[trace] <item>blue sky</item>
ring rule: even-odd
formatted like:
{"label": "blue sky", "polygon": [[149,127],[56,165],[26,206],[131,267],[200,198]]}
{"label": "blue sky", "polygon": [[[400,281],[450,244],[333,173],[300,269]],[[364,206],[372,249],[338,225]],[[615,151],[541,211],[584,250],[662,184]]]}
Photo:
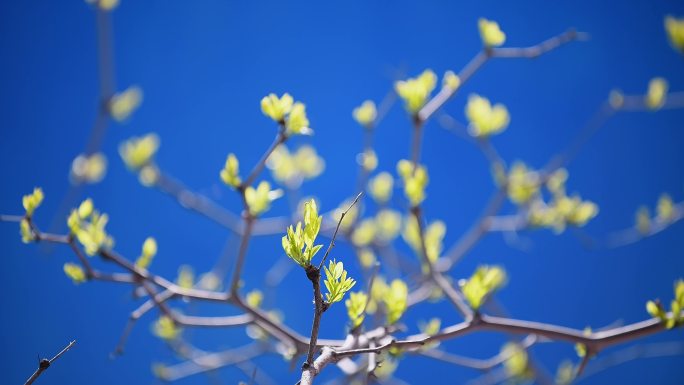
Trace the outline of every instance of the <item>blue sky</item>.
{"label": "blue sky", "polygon": [[[504,60],[488,63],[443,110],[463,122],[466,96],[473,91],[507,105],[512,117],[509,129],[492,141],[506,161],[520,159],[537,168],[566,146],[614,87],[632,94],[643,92],[650,78],[664,76],[674,91],[684,90],[684,59],[667,45],[662,18],[668,14],[684,16],[684,4],[677,1],[444,1],[252,2],[124,0],[113,14],[116,82],[119,90],[137,83],[145,92],[144,104],[128,123],[111,125],[102,149],[111,162],[105,181],[80,191],[79,199],[91,196],[99,208],[109,213],[118,251],[134,259],[146,236],[154,234],[160,245],[154,271],[173,278],[180,264],[191,264],[200,272],[209,270],[228,243],[226,230],[184,209],[159,192],[142,187],[118,158],[117,145],[128,137],[156,131],[162,139],[157,163],[166,171],[235,212],[241,201],[221,184],[218,174],[228,152],[235,152],[246,169],[256,162],[271,140],[276,127],[259,112],[259,99],[270,92],[288,92],[306,103],[315,137],[294,140],[294,144],[312,143],[327,162],[326,174],[304,185],[302,194],[316,196],[326,211],[353,194],[356,175],[355,157],[361,147],[362,130],[351,120],[351,109],[365,99],[381,100],[399,76],[416,75],[426,68],[459,71],[480,48],[476,19],[482,16],[497,20],[507,34],[509,46],[532,45],[572,27],[592,35],[588,41],[572,43],[535,60]],[[35,219],[48,229],[69,188],[68,172],[72,159],[84,149],[97,107],[98,83],[95,13],[80,0],[62,1],[0,2],[0,53],[0,214],[21,213],[20,197],[39,184],[47,196]],[[41,378],[40,383],[152,383],[151,362],[174,362],[171,352],[148,331],[154,316],[144,318],[133,333],[125,355],[115,360],[108,358],[135,304],[127,288],[99,282],[75,286],[62,274],[62,264],[74,258],[65,247],[45,248],[22,244],[15,224],[0,223],[0,254],[3,258],[0,339],[6,350],[0,369],[10,383],[21,383],[35,367],[37,355],[47,356],[75,337],[79,344]],[[626,248],[586,250],[571,230],[561,235],[543,231],[519,234],[530,246],[526,251],[510,247],[500,234],[488,235],[451,274],[456,279],[466,277],[481,263],[505,265],[512,279],[497,297],[514,317],[580,328],[645,320],[644,302],[652,298],[671,299],[673,282],[684,274],[681,242],[684,228],[678,223],[665,232]],[[618,114],[588,143],[569,166],[569,188],[598,203],[602,211],[582,232],[600,238],[632,224],[634,212],[641,203],[652,206],[663,191],[679,202],[684,198],[683,110]],[[473,145],[453,135],[433,121],[426,126],[423,155],[431,176],[425,210],[428,219],[443,219],[447,225],[446,245],[452,245],[475,219],[494,189],[486,162]],[[637,360],[589,378],[586,382],[682,384],[681,357]],[[396,161],[409,155],[410,125],[402,108],[396,104],[375,133],[380,169],[393,171]],[[308,282],[298,270],[285,279],[275,302],[291,327],[306,335],[311,321]],[[469,369],[453,368],[421,357],[403,361],[396,375],[410,383],[422,383],[425,371],[434,383],[461,383],[478,374]],[[251,244],[245,274],[247,285],[260,286],[265,272],[281,255],[279,236],[259,238]],[[483,359],[497,352],[504,339],[500,335],[480,334],[447,343],[447,350]],[[203,349],[221,349],[247,342],[243,330],[191,332]],[[534,349],[535,357],[552,372],[563,358],[574,358],[572,345],[554,344]],[[419,307],[405,321],[414,329],[417,320],[438,316],[455,323],[459,318],[446,303]],[[293,383],[296,376],[279,357],[272,356],[256,361],[279,383]],[[340,305],[324,317],[323,336],[342,338],[344,312]],[[219,375],[228,384],[247,379],[239,370],[225,369]],[[647,342],[684,340],[681,330],[649,338]],[[334,252],[335,258],[352,260],[352,249],[342,244]],[[207,383],[206,376],[191,376],[179,384]],[[287,202],[274,203],[272,215],[285,214]],[[187,310],[221,315],[221,309],[199,307]]]}

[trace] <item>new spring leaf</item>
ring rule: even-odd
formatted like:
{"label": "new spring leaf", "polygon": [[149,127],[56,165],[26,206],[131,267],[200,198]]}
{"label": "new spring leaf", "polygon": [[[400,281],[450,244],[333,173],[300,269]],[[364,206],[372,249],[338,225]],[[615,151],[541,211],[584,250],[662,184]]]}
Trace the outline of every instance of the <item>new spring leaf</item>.
{"label": "new spring leaf", "polygon": [[291,224],[287,230],[287,234],[281,238],[283,248],[287,256],[304,268],[310,265],[313,258],[323,245],[316,245],[314,244],[321,227],[322,220],[322,216],[318,215],[318,209],[315,200],[312,199],[304,204],[304,227],[302,227],[302,222],[298,222],[295,228]]}
{"label": "new spring leaf", "polygon": [[664,20],[665,28],[668,38],[672,46],[676,49],[682,53],[684,53],[684,19],[680,18],[676,18],[668,14]]}
{"label": "new spring leaf", "polygon": [[468,99],[465,111],[466,116],[470,123],[468,127],[470,135],[477,137],[488,137],[492,135],[498,134],[504,131],[510,122],[510,117],[507,108],[502,104],[498,104],[492,105],[488,99],[475,94],[471,94]]}
{"label": "new spring leaf", "polygon": [[326,294],[326,302],[330,304],[341,301],[343,298],[345,293],[351,289],[355,285],[356,281],[351,278],[347,277],[347,273],[342,262],[329,261],[328,267],[324,267],[326,278],[324,282],[326,288],[328,292]]}
{"label": "new spring leaf", "polygon": [[241,179],[239,175],[239,162],[236,156],[231,152],[227,157],[224,167],[220,172],[220,177],[223,182],[228,186],[234,188],[238,187],[242,183]]}
{"label": "new spring leaf", "polygon": [[119,153],[127,167],[132,170],[138,170],[151,163],[153,157],[156,153],[159,147],[159,138],[156,134],[152,133],[141,137],[134,137],[122,143],[119,147]]}
{"label": "new spring leaf", "polygon": [[352,324],[352,328],[356,328],[363,323],[365,316],[365,312],[366,304],[368,300],[368,295],[362,291],[360,292],[351,292],[349,298],[345,302],[346,307],[348,316]]}
{"label": "new spring leaf", "polygon": [[377,112],[375,103],[370,100],[366,100],[358,107],[354,108],[352,115],[355,121],[365,128],[370,129],[373,125],[377,116]]}
{"label": "new spring leaf", "polygon": [[72,263],[65,263],[63,267],[64,273],[68,277],[72,280],[74,284],[78,284],[82,283],[86,281],[86,275],[83,269],[79,265]]}
{"label": "new spring leaf", "polygon": [[36,208],[40,206],[44,198],[44,195],[42,189],[36,186],[31,194],[24,195],[22,201],[23,206],[26,212],[26,216],[32,216]]}
{"label": "new spring leaf", "polygon": [[402,99],[404,101],[405,107],[411,114],[416,114],[426,103],[437,82],[437,77],[432,70],[427,69],[421,73],[417,78],[410,78],[404,81],[397,81],[395,84],[395,90]]}
{"label": "new spring leaf", "polygon": [[478,21],[479,33],[484,46],[488,48],[500,46],[504,43],[506,39],[506,35],[500,28],[497,22],[489,20],[485,18],[480,18]]}
{"label": "new spring leaf", "polygon": [[504,285],[506,278],[506,274],[504,270],[497,266],[480,266],[470,278],[461,284],[462,291],[466,299],[474,310],[478,310],[483,304],[487,297]]}
{"label": "new spring leaf", "polygon": [[396,323],[404,313],[407,307],[408,292],[408,288],[405,282],[399,279],[394,279],[385,292],[383,297],[384,303],[387,313],[387,323],[390,325]]}
{"label": "new spring leaf", "polygon": [[149,237],[144,241],[141,254],[137,260],[136,259],[135,265],[143,269],[147,269],[151,263],[152,259],[153,259],[157,252],[157,244],[155,238]]}
{"label": "new spring leaf", "polygon": [[272,190],[269,182],[265,181],[261,181],[256,189],[249,185],[245,190],[244,195],[250,214],[254,216],[258,216],[268,210],[272,201],[282,196],[282,190]]}
{"label": "new spring leaf", "polygon": [[429,180],[428,174],[426,168],[421,165],[414,166],[412,162],[407,160],[400,160],[397,165],[397,170],[404,183],[404,192],[412,207],[418,206],[426,197],[425,190]]}
{"label": "new spring leaf", "polygon": [[82,245],[88,255],[92,256],[96,254],[103,248],[111,248],[113,245],[113,239],[106,232],[105,227],[108,221],[108,214],[101,214],[95,210],[91,199],[87,199],[81,203],[78,209],[74,209],[68,217],[67,222],[71,232],[78,240]]}

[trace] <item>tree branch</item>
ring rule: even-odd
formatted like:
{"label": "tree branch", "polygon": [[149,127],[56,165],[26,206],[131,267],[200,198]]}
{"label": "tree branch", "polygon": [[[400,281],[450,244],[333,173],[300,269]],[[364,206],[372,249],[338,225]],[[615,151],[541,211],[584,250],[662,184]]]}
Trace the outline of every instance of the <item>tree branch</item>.
{"label": "tree branch", "polygon": [[246,187],[251,186],[256,178],[263,169],[268,159],[272,153],[278,146],[286,141],[288,137],[285,133],[285,128],[281,125],[280,129],[273,142],[263,155],[259,161],[254,167],[250,173],[244,181],[238,188],[238,190],[244,190]]}
{"label": "tree branch", "polygon": [[30,385],[46,370],[51,366],[51,364],[61,357],[65,353],[77,342],[73,340],[64,348],[52,358],[48,359],[44,358],[40,360],[39,365],[35,372],[29,377],[25,383],[25,385]]}
{"label": "tree branch", "polygon": [[341,213],[340,218],[338,221],[337,225],[330,242],[326,251],[317,268],[319,270],[322,268],[324,263],[335,244],[335,242],[339,229],[344,218],[351,209],[359,200],[363,194],[363,190],[357,194],[354,200],[345,211]]}
{"label": "tree branch", "polygon": [[418,112],[418,117],[421,121],[425,122],[451,98],[489,59],[496,58],[533,58],[550,51],[560,46],[576,39],[580,36],[585,36],[571,29],[534,46],[522,48],[506,48],[484,49],[477,54],[458,74],[461,84],[460,88],[452,89],[449,87],[444,87]]}

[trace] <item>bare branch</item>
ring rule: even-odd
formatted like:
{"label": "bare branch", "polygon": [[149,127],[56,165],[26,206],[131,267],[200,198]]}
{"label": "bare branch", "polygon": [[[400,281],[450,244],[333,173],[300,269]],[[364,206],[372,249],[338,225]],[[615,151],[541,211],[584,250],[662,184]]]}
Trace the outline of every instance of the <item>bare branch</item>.
{"label": "bare branch", "polygon": [[337,225],[327,249],[317,268],[319,270],[322,268],[324,263],[335,244],[335,242],[339,229],[344,218],[351,209],[359,200],[363,194],[363,190],[357,194],[354,200],[345,211],[341,213],[340,218],[338,221]]}
{"label": "bare branch", "polygon": [[247,361],[260,355],[268,350],[264,345],[252,343],[239,348],[235,348],[220,352],[203,354],[178,364],[160,367],[158,373],[163,380],[170,381],[178,380],[189,376],[214,370],[224,367],[235,365]]}
{"label": "bare branch", "polygon": [[242,268],[246,257],[247,249],[251,235],[252,227],[254,223],[254,217],[248,214],[245,220],[246,227],[241,239],[238,254],[232,276],[230,287],[230,295],[236,296],[239,285],[239,281],[241,276]]}
{"label": "bare branch", "polygon": [[[462,86],[466,82],[491,58],[533,58],[550,51],[560,46],[576,39],[584,34],[578,34],[573,28],[563,33],[547,40],[534,46],[522,48],[506,48],[484,49],[477,54],[458,74]],[[421,121],[425,122],[451,98],[456,93],[458,89],[452,89],[448,87],[444,87],[418,112],[418,117]]]}
{"label": "bare branch", "polygon": [[181,182],[159,170],[159,174],[155,185],[160,191],[169,195],[175,199],[181,207],[194,211],[203,216],[237,234],[241,234],[243,230],[240,221],[240,217],[234,213],[222,207],[207,197],[198,193],[192,191]]}
{"label": "bare branch", "polygon": [[442,258],[436,267],[438,271],[447,271],[461,259],[486,235],[489,225],[489,218],[493,215],[498,212],[505,202],[506,196],[506,186],[501,186],[490,199],[482,214],[463,236],[448,250],[443,259]]}
{"label": "bare branch", "polygon": [[30,385],[46,370],[51,366],[51,364],[61,357],[65,353],[77,342],[73,340],[65,347],[51,359],[44,358],[39,361],[39,365],[37,370],[31,375],[25,383],[25,385]]}
{"label": "bare branch", "polygon": [[311,282],[314,294],[314,302],[315,306],[310,339],[306,361],[302,368],[303,372],[310,370],[313,361],[313,357],[317,346],[318,336],[322,314],[326,311],[329,304],[324,303],[322,297],[320,287],[320,272],[323,265],[330,252],[334,246],[337,235],[341,224],[346,214],[359,200],[363,193],[363,191],[358,194],[354,200],[346,210],[342,212],[338,221],[337,226],[326,251],[318,266],[310,265],[306,268],[306,275]]}
{"label": "bare branch", "polygon": [[265,166],[268,159],[275,149],[281,144],[285,142],[289,138],[285,133],[284,128],[281,124],[281,127],[276,137],[271,145],[262,156],[262,157],[249,174],[244,181],[238,188],[238,190],[243,190],[247,187],[252,185],[254,181]]}
{"label": "bare branch", "polygon": [[684,344],[681,342],[661,342],[642,345],[635,345],[598,358],[589,363],[582,376],[578,377],[575,382],[578,382],[609,368],[615,366],[634,360],[642,358],[651,358],[673,356],[684,355]]}

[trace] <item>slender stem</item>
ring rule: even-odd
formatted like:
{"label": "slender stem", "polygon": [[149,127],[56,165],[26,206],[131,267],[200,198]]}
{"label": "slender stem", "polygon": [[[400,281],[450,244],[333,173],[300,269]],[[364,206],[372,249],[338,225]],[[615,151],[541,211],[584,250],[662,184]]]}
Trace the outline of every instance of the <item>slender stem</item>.
{"label": "slender stem", "polygon": [[42,359],[39,361],[39,365],[35,372],[29,377],[25,383],[25,385],[29,385],[33,383],[42,373],[50,367],[52,363],[58,359],[72,347],[77,341],[73,340],[65,347],[51,359]]}
{"label": "slender stem", "polygon": [[423,125],[421,120],[416,116],[414,118],[413,133],[413,137],[411,143],[411,160],[414,166],[414,171],[418,166],[420,160],[422,141]]}
{"label": "slender stem", "polygon": [[375,354],[379,354],[383,351],[389,349],[393,347],[402,347],[406,348],[417,347],[421,347],[425,345],[422,341],[408,341],[410,340],[402,341],[393,340],[385,344],[375,347],[362,348],[345,350],[346,351],[337,351],[332,354],[337,359],[345,357],[352,356],[360,354],[366,354],[370,353]]}
{"label": "slender stem", "polygon": [[684,344],[681,342],[662,342],[643,345],[635,345],[599,358],[594,360],[588,364],[586,369],[581,377],[577,378],[574,382],[578,382],[585,379],[610,367],[624,363],[639,358],[649,358],[684,355]]}
{"label": "slender stem", "polygon": [[115,91],[116,87],[114,64],[114,59],[111,15],[109,11],[97,7],[96,14],[96,20],[98,44],[99,68],[100,91],[101,99],[106,100],[110,98]]}
{"label": "slender stem", "polygon": [[377,109],[377,113],[375,121],[371,124],[373,128],[378,127],[380,123],[388,113],[398,98],[393,86],[385,95],[379,105]]}
{"label": "slender stem", "polygon": [[237,364],[249,360],[267,352],[269,350],[262,344],[251,343],[244,346],[227,350],[221,352],[200,354],[192,357],[186,361],[170,366],[165,366],[161,373],[163,374],[162,379],[166,381],[174,381],[196,374],[206,372],[220,368]]}
{"label": "slender stem", "polygon": [[146,301],[130,314],[128,322],[119,340],[119,341],[112,354],[114,357],[122,354],[128,338],[138,320],[149,311],[154,308],[157,302],[163,302],[172,297],[175,293],[169,290],[166,290],[158,294],[159,298],[155,299],[151,298]]}
{"label": "slender stem", "polygon": [[24,217],[25,216],[15,215],[0,215],[0,222],[20,222]]}
{"label": "slender stem", "polygon": [[[462,315],[466,318],[472,317],[472,311],[460,294],[435,268],[428,255],[425,240],[425,231],[422,216],[422,212],[420,204],[411,208],[411,212],[418,225],[419,231],[419,237],[421,250],[420,254],[424,264],[428,267],[429,274],[432,279]],[[416,115],[413,120],[414,126],[414,134],[412,144],[412,153],[413,173],[417,170],[420,159],[420,155],[423,121]]]}
{"label": "slender stem", "polygon": [[95,120],[92,127],[85,152],[88,155],[95,153],[101,148],[110,120],[110,115],[109,104],[116,89],[116,83],[114,65],[114,57],[111,16],[109,11],[103,10],[97,7],[96,14],[97,40],[99,80],[100,93]]}
{"label": "slender stem", "polygon": [[322,268],[324,263],[333,247],[334,247],[336,238],[342,222],[344,218],[351,209],[359,200],[363,194],[363,191],[359,192],[354,200],[345,211],[341,213],[340,218],[338,221],[337,225],[327,249],[317,268],[319,270]]}
{"label": "slender stem", "polygon": [[[455,355],[449,353],[441,350],[433,349],[419,351],[419,354],[456,365],[483,371],[488,371],[501,364],[510,358],[513,353],[512,351],[502,351],[488,359],[477,359]],[[528,349],[533,345],[539,342],[539,339],[534,335],[529,335],[524,340],[519,343],[521,348]]]}
{"label": "slender stem", "polygon": [[[186,187],[183,183],[166,174],[160,172],[155,186],[163,192],[175,198],[182,207],[196,212],[202,215],[237,234],[243,234],[246,230],[246,223],[242,223],[239,216],[221,206],[204,195],[195,192]],[[277,146],[285,142],[288,138],[282,126],[274,141],[262,156],[260,160],[254,167],[247,178],[237,189],[241,196],[245,210],[248,211],[248,209],[244,195],[245,189],[252,184],[264,167],[266,162]],[[263,223],[256,232],[253,227],[251,234],[267,235],[271,234],[275,231],[279,232],[287,223],[278,220],[282,218],[272,218],[259,221],[259,225]]]}
{"label": "slender stem", "polygon": [[[365,156],[369,152],[373,150],[373,141],[374,129],[372,127],[364,128],[363,135],[363,140],[362,155]],[[365,166],[364,162],[359,162],[358,175],[357,190],[364,190],[366,185],[368,181],[368,178],[372,170],[370,170]]]}
{"label": "slender stem", "polygon": [[419,236],[421,248],[421,257],[424,263],[428,268],[428,272],[431,278],[434,282],[443,292],[461,314],[467,319],[471,318],[473,316],[473,312],[462,297],[462,295],[437,271],[428,257],[425,242],[425,231],[420,206],[416,206],[411,209],[411,212],[418,224],[419,230]]}
{"label": "slender stem", "polygon": [[176,199],[180,206],[186,209],[194,211],[205,217],[237,234],[241,234],[243,230],[241,226],[240,217],[234,213],[226,209],[207,197],[191,190],[181,182],[166,174],[160,171],[155,186],[162,192]]}
{"label": "slender stem", "polygon": [[454,265],[460,261],[486,234],[489,228],[490,218],[498,212],[505,202],[506,194],[506,186],[501,186],[490,199],[482,214],[463,236],[459,240],[454,246],[449,249],[440,263],[437,267],[440,272],[448,271]]}
{"label": "slender stem", "polygon": [[239,282],[242,270],[244,263],[249,242],[255,219],[254,217],[249,214],[246,214],[247,216],[245,220],[245,231],[243,232],[236,262],[231,281],[230,290],[231,295],[236,295],[239,286]]}
{"label": "slender stem", "polygon": [[302,367],[303,377],[305,372],[309,372],[313,370],[313,357],[315,353],[318,342],[318,335],[320,327],[320,321],[323,314],[327,309],[329,305],[323,301],[320,286],[320,272],[323,265],[334,245],[339,229],[344,218],[347,213],[359,200],[363,193],[361,191],[346,210],[341,214],[334,232],[325,254],[321,260],[318,267],[310,264],[306,269],[306,275],[311,282],[314,294],[314,313],[310,338],[306,361]]}
{"label": "slender stem", "polygon": [[550,38],[536,45],[528,47],[512,48],[492,48],[492,58],[535,58],[556,48],[562,45],[577,39],[583,40],[587,40],[589,36],[585,33],[579,32],[572,28],[556,36]]}
{"label": "slender stem", "polygon": [[282,126],[272,144],[262,156],[262,157],[259,161],[254,167],[248,176],[244,181],[239,187],[239,190],[244,190],[246,187],[251,186],[256,178],[263,169],[268,159],[277,146],[285,142],[288,138]]}
{"label": "slender stem", "polygon": [[306,272],[308,277],[312,284],[314,295],[314,315],[312,324],[311,335],[306,361],[303,366],[303,370],[308,369],[313,362],[313,357],[316,349],[320,324],[320,320],[325,310],[320,287],[320,270],[311,265],[310,265]]}
{"label": "slender stem", "polygon": [[575,378],[577,378],[581,376],[584,372],[589,361],[592,357],[593,353],[589,351],[587,351],[581,361],[580,364],[577,369],[575,374]]}
{"label": "slender stem", "polygon": [[567,148],[559,154],[553,157],[543,169],[543,174],[549,174],[568,163],[578,154],[581,149],[608,120],[617,111],[607,102],[603,102],[585,125],[571,142]]}
{"label": "slender stem", "polygon": [[[421,121],[425,122],[451,98],[456,93],[457,89],[453,89],[449,87],[444,87],[419,111],[418,116]],[[461,86],[473,76],[477,70],[481,68],[490,57],[484,49],[476,54],[466,66],[459,72],[458,76],[461,81]]]}
{"label": "slender stem", "polygon": [[663,220],[657,218],[650,222],[646,232],[633,226],[613,233],[609,235],[605,245],[610,248],[621,247],[634,243],[642,239],[658,234],[684,218],[684,201],[674,204],[672,213],[670,217]]}
{"label": "slender stem", "polygon": [[72,347],[76,342],[76,340],[73,340],[64,348],[57,354],[51,359],[49,360],[51,364],[52,363],[58,359]]}
{"label": "slender stem", "polygon": [[[116,88],[111,16],[109,11],[96,7],[97,46],[98,52],[99,87],[100,94],[98,100],[96,114],[85,149],[85,155],[93,154],[100,150],[110,121],[110,111],[109,104]],[[49,227],[52,230],[56,229],[72,203],[79,197],[83,183],[79,180],[75,180],[64,197]]]}
{"label": "slender stem", "polygon": [[86,274],[88,278],[92,278],[94,275],[94,271],[90,263],[87,258],[83,254],[76,244],[75,238],[70,237],[68,243],[70,247],[79,260],[86,270]]}
{"label": "slender stem", "polygon": [[[461,82],[461,86],[471,78],[489,59],[496,58],[534,58],[585,35],[577,32],[573,29],[570,30],[546,40],[534,46],[521,48],[505,48],[483,49],[460,71],[458,75]],[[444,87],[419,111],[418,116],[421,121],[425,122],[451,98],[457,91],[461,87],[454,89],[448,87]]]}
{"label": "slender stem", "polygon": [[[254,317],[255,323],[264,329],[270,334],[277,338],[282,342],[286,343],[294,348],[297,352],[301,352],[307,349],[309,345],[309,340],[285,326],[286,325],[280,325],[271,319],[258,308],[253,308],[245,303],[239,296],[231,297],[231,301]],[[336,341],[326,340],[325,345],[340,345]]]}

